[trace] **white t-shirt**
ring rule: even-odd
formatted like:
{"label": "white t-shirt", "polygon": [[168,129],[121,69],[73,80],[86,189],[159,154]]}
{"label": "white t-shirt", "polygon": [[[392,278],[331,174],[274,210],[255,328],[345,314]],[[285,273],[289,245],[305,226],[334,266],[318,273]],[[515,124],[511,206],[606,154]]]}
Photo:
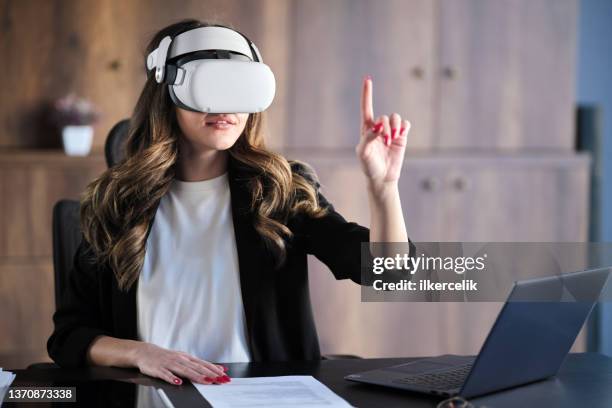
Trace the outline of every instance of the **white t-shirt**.
{"label": "white t-shirt", "polygon": [[138,333],[140,339],[168,349],[184,351],[202,359],[213,362],[246,362],[250,361],[240,283],[238,261],[232,215],[228,175],[226,173],[212,179],[194,182],[174,180],[167,194],[162,197],[146,245],[146,254],[137,289]]}

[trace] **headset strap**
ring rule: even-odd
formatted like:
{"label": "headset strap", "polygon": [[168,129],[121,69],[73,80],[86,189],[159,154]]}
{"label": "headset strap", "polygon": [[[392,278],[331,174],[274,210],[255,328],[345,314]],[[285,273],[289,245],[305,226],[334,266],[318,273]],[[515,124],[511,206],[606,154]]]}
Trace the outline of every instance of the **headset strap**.
{"label": "headset strap", "polygon": [[163,38],[158,47],[147,56],[147,70],[156,69],[155,76],[157,82],[161,83],[164,80],[166,60],[171,58],[197,51],[206,50],[223,50],[236,52],[251,57],[252,60],[262,62],[261,55],[255,45],[242,34],[236,31],[226,27],[212,26],[206,26],[187,31],[178,35],[173,39],[168,36]]}

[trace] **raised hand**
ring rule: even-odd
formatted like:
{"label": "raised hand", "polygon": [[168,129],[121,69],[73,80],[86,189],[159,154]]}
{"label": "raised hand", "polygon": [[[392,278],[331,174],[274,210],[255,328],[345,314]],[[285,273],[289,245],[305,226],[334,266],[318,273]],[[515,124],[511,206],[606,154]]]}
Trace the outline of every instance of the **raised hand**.
{"label": "raised hand", "polygon": [[360,140],[356,148],[356,152],[360,160],[364,172],[374,190],[383,189],[387,184],[397,183],[401,172],[410,124],[409,120],[403,120],[399,114],[383,115],[374,118],[372,96],[372,90],[373,86],[371,76],[366,76],[363,82],[361,101],[361,133]]}

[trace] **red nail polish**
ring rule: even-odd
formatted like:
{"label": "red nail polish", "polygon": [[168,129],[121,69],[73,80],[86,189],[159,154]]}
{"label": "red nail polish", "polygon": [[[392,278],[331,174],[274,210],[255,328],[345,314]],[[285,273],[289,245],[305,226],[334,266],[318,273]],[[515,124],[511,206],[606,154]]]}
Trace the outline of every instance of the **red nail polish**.
{"label": "red nail polish", "polygon": [[212,382],[214,381],[213,378],[208,377],[204,377],[204,380],[208,382]]}
{"label": "red nail polish", "polygon": [[224,366],[222,366],[224,371],[227,371],[228,369],[228,367]]}
{"label": "red nail polish", "polygon": [[180,379],[174,379],[174,383],[180,385],[182,382]]}
{"label": "red nail polish", "polygon": [[403,126],[400,130],[400,134],[402,134],[405,130],[405,129]]}
{"label": "red nail polish", "polygon": [[378,123],[377,124],[376,123],[372,129],[374,132],[379,132],[383,126],[383,124],[382,123]]}
{"label": "red nail polish", "polygon": [[392,128],[392,134],[391,138],[393,139],[397,138],[396,137],[397,128]]}
{"label": "red nail polish", "polygon": [[224,374],[223,379],[227,382],[231,381],[231,378],[229,376],[225,375]]}

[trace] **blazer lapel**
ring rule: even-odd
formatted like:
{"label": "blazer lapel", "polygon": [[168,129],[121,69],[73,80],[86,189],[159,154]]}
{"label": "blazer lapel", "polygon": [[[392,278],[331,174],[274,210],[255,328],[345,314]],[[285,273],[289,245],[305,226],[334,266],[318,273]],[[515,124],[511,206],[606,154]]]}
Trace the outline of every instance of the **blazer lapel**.
{"label": "blazer lapel", "polygon": [[247,184],[250,178],[256,176],[250,175],[230,156],[228,163],[228,176],[230,187],[232,214],[238,258],[241,289],[247,327],[247,333],[252,361],[262,361],[264,339],[258,338],[266,331],[264,327],[265,321],[260,305],[262,275],[269,255],[260,236],[254,228],[253,215],[250,209],[251,195]]}
{"label": "blazer lapel", "polygon": [[136,340],[138,336],[137,319],[137,291],[138,279],[127,292],[122,291],[118,288],[117,281],[113,275],[112,282],[112,294],[113,298],[112,302],[114,315],[113,319],[115,326],[115,331],[120,338]]}

